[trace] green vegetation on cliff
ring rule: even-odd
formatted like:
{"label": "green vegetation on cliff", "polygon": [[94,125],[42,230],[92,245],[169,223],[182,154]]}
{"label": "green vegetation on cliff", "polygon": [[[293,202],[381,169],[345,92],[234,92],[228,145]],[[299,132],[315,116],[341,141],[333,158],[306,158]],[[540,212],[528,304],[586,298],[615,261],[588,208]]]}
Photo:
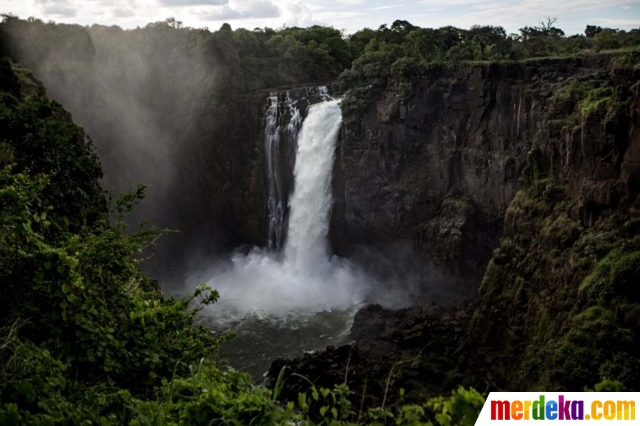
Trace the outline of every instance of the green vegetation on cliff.
{"label": "green vegetation on cliff", "polygon": [[525,188],[517,194],[506,213],[502,239],[487,269],[480,290],[480,301],[471,326],[471,335],[481,354],[492,359],[490,374],[497,385],[507,389],[554,390],[580,390],[599,381],[615,381],[632,392],[640,387],[640,292],[640,233],[634,156],[637,149],[630,136],[629,125],[638,101],[637,82],[638,70],[632,67],[614,68],[609,78],[603,80],[575,79],[561,84],[549,100],[538,143],[529,154],[529,163],[524,174]]}
{"label": "green vegetation on cliff", "polygon": [[385,24],[376,31],[365,29],[354,34],[348,39],[362,48],[350,68],[340,75],[340,85],[343,90],[350,90],[343,103],[344,115],[351,116],[361,114],[387,85],[389,80],[399,80],[403,89],[409,94],[414,77],[426,74],[433,64],[478,61],[508,61],[535,58],[559,57],[593,53],[614,49],[637,50],[640,45],[640,29],[634,29],[629,32],[590,26],[586,28],[584,35],[566,36],[562,30],[554,26],[555,19],[549,17],[538,26],[525,27],[515,34],[509,34],[501,27],[474,25],[468,30],[451,27],[434,29],[415,26],[406,21],[396,21],[388,28]]}

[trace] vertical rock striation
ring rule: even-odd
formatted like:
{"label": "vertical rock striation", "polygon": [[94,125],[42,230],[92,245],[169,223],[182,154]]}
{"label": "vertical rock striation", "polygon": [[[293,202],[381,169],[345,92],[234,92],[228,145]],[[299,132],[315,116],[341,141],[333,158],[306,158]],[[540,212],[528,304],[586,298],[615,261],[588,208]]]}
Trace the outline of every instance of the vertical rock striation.
{"label": "vertical rock striation", "polygon": [[357,243],[382,246],[399,240],[411,241],[415,249],[425,252],[449,276],[460,278],[472,289],[478,285],[501,232],[505,211],[522,185],[521,175],[527,164],[529,152],[539,135],[547,102],[554,90],[570,77],[605,74],[612,58],[599,57],[528,61],[518,63],[434,65],[424,75],[414,76],[409,84],[399,81],[391,82],[377,102],[363,116],[347,118],[342,131],[334,179],[335,195],[332,240],[337,253],[347,255]]}

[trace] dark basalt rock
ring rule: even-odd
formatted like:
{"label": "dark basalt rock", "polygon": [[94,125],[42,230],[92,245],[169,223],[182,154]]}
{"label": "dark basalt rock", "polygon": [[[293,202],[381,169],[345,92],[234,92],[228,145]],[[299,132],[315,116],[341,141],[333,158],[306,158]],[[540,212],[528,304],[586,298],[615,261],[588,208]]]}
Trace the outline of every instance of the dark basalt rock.
{"label": "dark basalt rock", "polygon": [[354,319],[351,335],[356,340],[350,345],[345,345],[337,348],[329,347],[324,351],[305,355],[293,360],[279,359],[273,362],[267,376],[272,387],[282,368],[286,368],[285,375],[286,380],[282,394],[283,399],[296,398],[298,393],[309,388],[309,382],[290,373],[295,372],[305,377],[316,386],[331,388],[336,384],[346,382],[354,393],[354,407],[359,407],[364,393],[364,408],[380,403],[385,393],[387,379],[391,377],[391,390],[387,392],[387,401],[391,403],[399,398],[398,389],[406,389],[405,400],[423,402],[426,395],[437,395],[452,388],[461,378],[449,373],[455,370],[455,351],[462,340],[469,323],[472,305],[454,308],[444,308],[430,303],[397,311],[387,310],[377,305],[370,305],[359,311]]}
{"label": "dark basalt rock", "polygon": [[[522,178],[531,149],[542,136],[540,132],[549,99],[556,89],[571,79],[608,81],[611,57],[604,55],[594,57],[550,59],[500,64],[460,64],[436,65],[411,80],[412,89],[408,94],[401,83],[393,81],[362,117],[347,117],[341,134],[334,174],[334,203],[331,237],[333,246],[338,254],[348,256],[358,243],[383,247],[399,240],[411,241],[415,249],[427,253],[445,275],[462,279],[470,295],[477,288],[501,233],[505,211],[523,184]],[[569,103],[557,114],[570,113],[574,106]],[[635,170],[629,169],[627,176],[634,180]]]}

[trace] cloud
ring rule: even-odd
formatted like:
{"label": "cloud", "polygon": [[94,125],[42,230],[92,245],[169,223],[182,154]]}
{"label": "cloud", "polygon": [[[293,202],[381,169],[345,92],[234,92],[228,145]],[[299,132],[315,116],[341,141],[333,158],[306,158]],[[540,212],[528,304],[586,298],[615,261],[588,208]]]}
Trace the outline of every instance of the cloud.
{"label": "cloud", "polygon": [[235,1],[232,5],[224,5],[200,16],[200,18],[207,21],[217,21],[243,19],[268,18],[275,18],[280,17],[281,13],[280,9],[270,1],[266,0],[247,0],[239,4]]}
{"label": "cloud", "polygon": [[131,9],[114,8],[112,12],[113,17],[118,18],[128,18],[133,17],[135,16],[135,12]]}
{"label": "cloud", "polygon": [[298,26],[302,27],[314,24],[313,17],[309,5],[303,4],[297,1],[281,4],[281,19],[289,26]]}
{"label": "cloud", "polygon": [[162,6],[169,7],[197,6],[220,6],[228,4],[228,0],[159,0],[159,2]]}
{"label": "cloud", "polygon": [[481,4],[487,4],[487,0],[426,0],[421,3],[431,6],[465,6]]}
{"label": "cloud", "polygon": [[44,14],[48,16],[69,17],[75,17],[77,14],[77,10],[74,8],[62,5],[49,5],[42,8]]}
{"label": "cloud", "polygon": [[402,7],[405,5],[403,4],[397,4],[395,5],[389,5],[376,7],[368,9],[370,11],[376,11],[390,9],[395,8]]}
{"label": "cloud", "polygon": [[456,19],[455,25],[466,27],[476,24],[493,25],[503,25],[508,24],[512,26],[530,25],[534,23],[548,15],[559,17],[556,26],[561,27],[571,22],[563,21],[563,16],[569,16],[576,11],[596,10],[611,6],[637,3],[638,0],[608,0],[606,4],[599,0],[566,0],[562,2],[555,0],[522,0],[511,3],[502,3],[479,0],[426,0],[424,4],[447,7],[453,5],[461,6],[468,5],[468,11]]}
{"label": "cloud", "polygon": [[69,4],[69,0],[37,0],[35,2],[41,6],[42,13],[46,16],[55,17],[75,17],[77,14],[77,9]]}
{"label": "cloud", "polygon": [[621,27],[640,27],[640,19],[594,19],[594,23],[607,26],[616,27],[616,26]]}
{"label": "cloud", "polygon": [[364,14],[361,12],[323,12],[321,13],[314,14],[314,18],[325,21],[330,20],[337,20],[355,18]]}
{"label": "cloud", "polygon": [[347,5],[358,5],[364,3],[365,0],[338,0],[339,3]]}
{"label": "cloud", "polygon": [[326,7],[327,6],[322,6],[310,3],[306,3],[304,6],[308,9],[312,11],[325,9]]}

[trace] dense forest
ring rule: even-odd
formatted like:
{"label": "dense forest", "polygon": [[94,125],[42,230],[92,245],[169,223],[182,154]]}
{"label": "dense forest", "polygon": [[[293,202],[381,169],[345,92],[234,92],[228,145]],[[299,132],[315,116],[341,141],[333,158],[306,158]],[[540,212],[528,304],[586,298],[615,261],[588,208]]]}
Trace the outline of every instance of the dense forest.
{"label": "dense forest", "polygon": [[[32,70],[44,66],[69,78],[88,78],[85,72],[73,68],[93,60],[105,43],[116,51],[122,50],[146,63],[151,61],[158,67],[152,70],[155,84],[162,86],[184,85],[177,94],[178,98],[196,100],[206,93],[205,102],[214,105],[224,103],[230,96],[268,88],[284,87],[311,82],[329,82],[338,78],[340,90],[347,93],[344,109],[346,115],[357,114],[379,93],[389,78],[405,79],[420,73],[428,64],[482,61],[511,61],[532,58],[559,57],[622,49],[632,49],[640,45],[640,28],[627,31],[588,25],[583,34],[568,35],[556,25],[556,17],[547,17],[535,25],[521,28],[518,33],[508,34],[504,27],[475,25],[468,29],[452,27],[424,28],[399,20],[374,30],[366,28],[349,35],[333,27],[313,26],[308,28],[288,27],[277,28],[233,29],[226,23],[217,31],[186,27],[174,17],[133,30],[95,25],[88,27],[43,22],[33,18],[24,20],[12,15],[4,15],[3,30],[12,54]],[[167,88],[156,91],[156,97],[162,97]]]}
{"label": "dense forest", "polygon": [[[424,28],[399,20],[374,30],[366,28],[349,35],[332,27],[313,26],[308,28],[288,27],[277,28],[233,29],[226,23],[217,31],[186,27],[173,18],[133,30],[95,25],[88,27],[43,22],[32,18],[22,20],[12,15],[4,15],[3,30],[14,55],[20,56],[25,64],[34,67],[55,55],[59,73],[95,55],[100,46],[95,46],[92,41],[102,39],[130,50],[143,57],[156,56],[165,64],[172,64],[175,58],[187,58],[184,66],[192,65],[195,57],[199,64],[197,86],[207,81],[212,102],[221,102],[231,93],[246,93],[255,90],[313,82],[331,81],[339,76],[343,90],[383,84],[388,77],[399,77],[429,63],[469,61],[502,61],[565,56],[628,48],[640,45],[640,29],[627,31],[588,25],[583,34],[569,35],[555,25],[556,19],[549,16],[537,25],[521,28],[518,33],[508,34],[503,27],[475,25],[468,29],[452,27]],[[173,75],[156,74],[160,78],[180,78],[180,69]],[[194,69],[182,69],[183,74],[193,75]]]}
{"label": "dense forest", "polygon": [[[232,336],[214,334],[193,324],[200,308],[216,303],[217,291],[202,286],[184,300],[163,296],[159,283],[139,270],[162,230],[147,226],[132,232],[126,217],[144,196],[144,187],[121,194],[101,189],[102,168],[89,137],[60,105],[48,98],[44,87],[27,68],[57,75],[63,80],[96,78],[85,66],[99,53],[126,49],[134,64],[136,56],[155,66],[144,69],[148,87],[135,87],[143,104],[166,106],[158,100],[170,97],[175,102],[149,119],[160,123],[175,118],[163,129],[183,142],[200,125],[192,110],[174,107],[190,104],[210,112],[230,102],[233,97],[269,88],[335,80],[347,95],[343,106],[346,115],[362,112],[392,78],[409,82],[434,63],[469,61],[517,61],[539,57],[581,55],[617,49],[632,50],[640,46],[640,30],[624,31],[588,26],[584,35],[567,36],[549,19],[510,35],[501,27],[475,26],[467,30],[450,27],[435,29],[416,27],[404,21],[347,35],[328,27],[233,30],[227,23],[217,31],[187,28],[173,18],[128,32],[116,27],[63,25],[5,15],[0,30],[0,304],[0,421],[1,425],[35,424],[231,425],[315,424],[330,425],[353,424],[473,425],[485,399],[475,389],[458,387],[446,395],[429,395],[421,402],[403,400],[403,390],[391,390],[395,404],[364,409],[353,402],[365,399],[342,383],[331,389],[312,387],[288,401],[281,400],[284,371],[271,389],[252,382],[248,375],[221,367],[215,350]],[[637,274],[637,251],[619,260],[609,259],[599,263],[586,291],[590,297],[610,301],[609,270],[627,274],[624,291],[637,298],[631,282]],[[609,380],[594,386],[596,390],[619,390],[620,382]],[[530,197],[553,197],[553,189],[544,188]],[[134,86],[122,70],[111,78]],[[99,92],[80,101],[87,109]],[[533,204],[523,194],[517,202]],[[600,94],[590,105],[612,94]],[[575,87],[563,96],[574,98]],[[500,264],[489,271],[501,274]]]}

